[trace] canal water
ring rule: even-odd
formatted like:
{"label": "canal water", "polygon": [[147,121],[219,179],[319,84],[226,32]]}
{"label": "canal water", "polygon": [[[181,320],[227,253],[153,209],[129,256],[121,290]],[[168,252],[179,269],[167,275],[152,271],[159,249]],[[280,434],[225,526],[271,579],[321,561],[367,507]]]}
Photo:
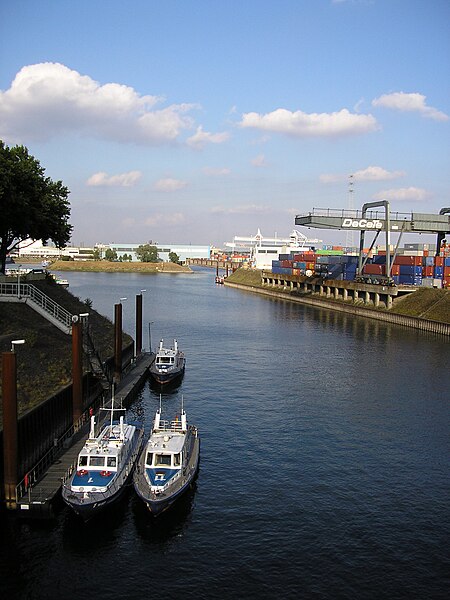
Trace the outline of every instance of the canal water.
{"label": "canal water", "polygon": [[[164,275],[67,273],[72,294],[93,300],[93,307],[113,320],[113,305],[122,299],[124,329],[134,336],[134,296],[144,288],[144,347],[149,348],[149,322],[152,346],[177,339],[188,360],[182,385],[162,395],[163,414],[170,418],[178,412],[183,398],[189,421],[198,425],[201,436],[201,464],[195,488],[170,512],[153,521],[131,488],[121,504],[85,525],[64,505],[53,522],[29,522],[3,516],[1,522],[0,589],[2,598],[30,599],[93,598],[97,600],[150,598],[185,599],[434,599],[449,598],[450,474],[448,462],[450,446],[450,350],[446,338],[264,297],[214,284],[214,270],[197,270],[192,274]],[[149,427],[159,403],[159,394],[146,384],[129,411]]]}

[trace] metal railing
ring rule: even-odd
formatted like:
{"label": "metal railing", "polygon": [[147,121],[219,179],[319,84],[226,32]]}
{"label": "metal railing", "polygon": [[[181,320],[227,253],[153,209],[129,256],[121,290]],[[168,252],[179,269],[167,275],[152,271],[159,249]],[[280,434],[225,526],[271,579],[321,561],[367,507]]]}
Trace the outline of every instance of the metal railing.
{"label": "metal railing", "polygon": [[70,329],[72,324],[72,314],[58,304],[48,296],[32,284],[12,283],[0,283],[0,296],[15,297],[19,301],[29,300],[37,305],[52,317],[60,322],[66,327]]}
{"label": "metal railing", "polygon": [[62,436],[58,439],[53,447],[49,449],[39,461],[29,470],[21,481],[16,485],[16,503],[28,493],[28,495],[35,494],[38,490],[34,488],[48,469],[61,454],[64,449],[64,443],[78,433],[89,420],[89,408],[81,416],[76,423],[70,426]]}
{"label": "metal railing", "polygon": [[[361,217],[378,218],[384,218],[386,212],[378,210],[369,210],[364,213],[358,209],[345,209],[323,208],[313,208],[311,212],[298,214],[297,217],[302,217],[313,216],[322,217],[355,218],[360,219]],[[390,216],[391,220],[397,220],[401,221],[406,220],[412,220],[412,213],[408,213],[390,212]]]}

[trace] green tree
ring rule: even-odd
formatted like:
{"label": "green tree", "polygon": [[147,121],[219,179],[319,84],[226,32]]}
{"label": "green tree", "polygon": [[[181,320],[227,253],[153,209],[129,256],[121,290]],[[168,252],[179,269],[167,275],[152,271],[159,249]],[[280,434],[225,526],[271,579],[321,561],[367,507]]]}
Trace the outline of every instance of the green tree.
{"label": "green tree", "polygon": [[105,259],[111,262],[112,262],[117,260],[117,253],[116,251],[111,249],[112,248],[108,248],[105,252]]}
{"label": "green tree", "polygon": [[158,262],[158,256],[157,247],[149,244],[145,244],[138,247],[135,252],[138,259],[142,262],[148,262],[153,263]]}
{"label": "green tree", "polygon": [[101,258],[100,252],[99,249],[96,248],[93,253],[93,260],[100,260]]}
{"label": "green tree", "polygon": [[173,263],[179,263],[179,256],[174,252],[170,252],[169,255],[169,261]]}
{"label": "green tree", "polygon": [[36,240],[41,239],[44,245],[51,239],[58,248],[62,248],[69,242],[72,228],[68,221],[70,214],[70,205],[68,200],[69,190],[59,181],[54,182],[44,175],[45,171],[37,159],[30,155],[27,148],[23,146],[8,147],[0,140],[0,273],[5,273],[6,255],[24,241],[28,239]]}

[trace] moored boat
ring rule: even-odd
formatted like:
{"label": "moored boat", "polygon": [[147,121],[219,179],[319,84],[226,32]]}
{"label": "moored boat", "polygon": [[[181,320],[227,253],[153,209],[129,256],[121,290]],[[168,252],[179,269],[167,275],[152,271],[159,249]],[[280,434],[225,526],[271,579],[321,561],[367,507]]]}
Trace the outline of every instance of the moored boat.
{"label": "moored boat", "polygon": [[142,426],[125,423],[122,415],[118,421],[113,419],[113,414],[115,410],[112,404],[111,417],[108,423],[103,426],[99,434],[95,435],[95,417],[91,416],[91,426],[89,436],[78,456],[75,470],[69,478],[63,485],[62,492],[63,500],[78,514],[86,521],[106,507],[119,499],[125,490],[142,447],[144,436],[144,430]]}
{"label": "moored boat", "polygon": [[185,369],[185,354],[179,350],[177,341],[175,338],[173,347],[171,348],[164,347],[163,340],[161,340],[156,356],[155,360],[150,367],[150,376],[159,384],[164,385],[175,381],[179,379],[183,376]]}
{"label": "moored boat", "polygon": [[161,420],[161,406],[156,413],[151,434],[141,453],[133,477],[133,483],[136,493],[145,503],[152,514],[156,516],[169,508],[192,485],[197,474],[199,465],[200,441],[197,427],[188,424],[186,414],[182,407],[181,416],[171,421]]}

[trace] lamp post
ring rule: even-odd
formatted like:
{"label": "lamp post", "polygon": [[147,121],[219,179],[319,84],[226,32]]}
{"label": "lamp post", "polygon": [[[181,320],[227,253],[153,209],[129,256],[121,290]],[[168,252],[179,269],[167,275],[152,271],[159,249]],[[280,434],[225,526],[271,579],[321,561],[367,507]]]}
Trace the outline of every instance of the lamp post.
{"label": "lamp post", "polygon": [[21,263],[17,268],[17,275],[18,285],[17,296],[20,300],[21,297],[20,290],[20,268],[22,267]]}
{"label": "lamp post", "polygon": [[155,322],[148,322],[148,328],[149,346],[149,353],[153,352],[152,351],[151,342],[151,325]]}
{"label": "lamp post", "polygon": [[19,339],[21,340],[13,340],[11,343],[11,352],[15,352],[15,346],[17,345],[21,345],[25,343],[25,340],[23,339]]}

